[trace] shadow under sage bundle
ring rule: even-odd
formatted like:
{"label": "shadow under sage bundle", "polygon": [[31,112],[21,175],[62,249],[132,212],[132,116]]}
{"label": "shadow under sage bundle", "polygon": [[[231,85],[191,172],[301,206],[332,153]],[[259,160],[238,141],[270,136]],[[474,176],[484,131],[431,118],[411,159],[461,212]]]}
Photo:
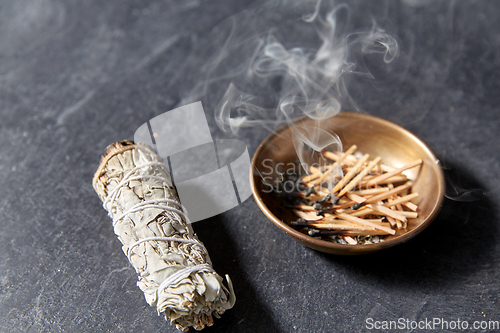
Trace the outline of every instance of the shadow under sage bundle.
{"label": "shadow under sage bundle", "polygon": [[113,221],[114,232],[122,244],[122,249],[139,276],[137,284],[144,293],[147,302],[152,306],[156,306],[159,315],[164,314],[167,320],[181,330],[188,331],[190,326],[197,330],[213,324],[212,314],[218,318],[220,314],[234,305],[235,297],[231,281],[227,275],[228,288],[222,284],[223,279],[213,269],[207,250],[194,233],[186,213],[178,198],[177,193],[172,184],[170,175],[161,158],[151,147],[129,141],[121,141],[108,146],[93,180],[93,186]]}

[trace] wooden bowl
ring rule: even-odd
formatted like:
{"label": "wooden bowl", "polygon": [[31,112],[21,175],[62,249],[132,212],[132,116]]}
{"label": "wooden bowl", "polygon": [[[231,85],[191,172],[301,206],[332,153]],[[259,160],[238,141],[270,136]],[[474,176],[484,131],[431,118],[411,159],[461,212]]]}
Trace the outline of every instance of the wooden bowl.
{"label": "wooden bowl", "polygon": [[[252,160],[250,171],[250,181],[253,195],[259,207],[272,222],[295,240],[313,249],[327,253],[345,255],[363,254],[378,251],[407,241],[422,232],[432,221],[438,213],[442,205],[445,189],[444,175],[438,160],[428,146],[412,133],[398,125],[378,117],[365,114],[350,112],[341,112],[336,116],[321,122],[320,127],[325,130],[336,133],[340,137],[345,150],[355,143],[359,152],[369,154],[371,159],[380,156],[383,162],[395,167],[399,167],[418,159],[422,159],[423,163],[420,169],[416,168],[404,172],[413,181],[412,192],[418,192],[420,196],[412,201],[418,205],[419,218],[408,219],[408,225],[406,230],[398,230],[395,235],[386,236],[384,242],[362,245],[345,245],[314,238],[300,232],[289,226],[289,222],[298,218],[289,209],[283,208],[279,198],[268,191],[269,185],[262,181],[262,172],[268,168],[270,160],[276,165],[282,162],[284,166],[297,160],[297,156],[292,142],[291,131],[288,125],[284,125],[265,139],[257,149]],[[313,124],[312,120],[301,118],[300,122]]]}

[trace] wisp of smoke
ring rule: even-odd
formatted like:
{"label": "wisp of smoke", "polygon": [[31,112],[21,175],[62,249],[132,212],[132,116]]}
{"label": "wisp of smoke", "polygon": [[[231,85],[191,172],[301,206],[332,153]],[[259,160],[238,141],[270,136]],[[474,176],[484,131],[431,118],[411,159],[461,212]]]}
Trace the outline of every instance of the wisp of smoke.
{"label": "wisp of smoke", "polygon": [[[306,165],[319,162],[310,160],[310,152],[319,152],[332,145],[336,149],[343,149],[340,140],[335,134],[328,133],[316,126],[304,126],[297,122],[298,118],[306,116],[316,123],[334,116],[340,112],[344,101],[349,101],[345,79],[348,75],[356,75],[371,78],[371,74],[358,68],[355,59],[372,54],[381,54],[385,63],[391,63],[398,55],[398,45],[395,39],[386,33],[373,22],[371,27],[367,32],[345,33],[349,11],[346,4],[332,8],[323,15],[321,1],[317,1],[313,14],[304,15],[298,24],[313,26],[321,45],[315,49],[295,46],[288,48],[278,40],[272,30],[239,43],[234,43],[238,49],[253,47],[247,58],[240,61],[238,74],[229,85],[215,112],[215,118],[219,127],[226,132],[231,132],[237,135],[241,129],[258,126],[263,126],[271,130],[283,123],[295,124],[291,127],[295,146],[300,162]],[[234,39],[233,34],[228,40]]]}

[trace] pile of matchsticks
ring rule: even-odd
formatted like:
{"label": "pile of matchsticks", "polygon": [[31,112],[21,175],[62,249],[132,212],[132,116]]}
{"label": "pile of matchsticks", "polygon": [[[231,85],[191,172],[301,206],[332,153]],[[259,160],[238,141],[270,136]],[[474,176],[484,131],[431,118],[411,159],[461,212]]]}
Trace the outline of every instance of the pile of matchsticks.
{"label": "pile of matchsticks", "polygon": [[[338,243],[352,245],[377,243],[384,240],[384,236],[396,234],[396,230],[406,231],[408,219],[418,218],[418,207],[410,201],[418,197],[418,193],[411,191],[412,183],[403,172],[410,169],[421,166],[423,160],[417,160],[399,168],[394,168],[382,163],[380,156],[370,161],[370,155],[355,152],[357,148],[354,144],[345,153],[324,151],[323,156],[332,161],[329,165],[319,168],[309,166],[309,174],[298,180],[298,186],[294,187],[294,191],[286,194],[288,203],[284,206],[292,211],[298,216],[298,220],[290,222],[291,226],[313,237],[318,237]],[[343,176],[336,174],[334,170],[339,170],[340,165]]]}

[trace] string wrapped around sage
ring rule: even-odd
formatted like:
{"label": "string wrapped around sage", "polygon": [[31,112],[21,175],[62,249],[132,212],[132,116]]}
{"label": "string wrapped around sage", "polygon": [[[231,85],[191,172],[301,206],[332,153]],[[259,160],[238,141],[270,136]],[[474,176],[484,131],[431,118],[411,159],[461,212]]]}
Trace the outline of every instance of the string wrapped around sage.
{"label": "string wrapped around sage", "polygon": [[214,270],[207,250],[194,233],[186,213],[172,184],[170,174],[160,158],[151,147],[129,141],[121,141],[113,144],[108,147],[94,176],[93,186],[113,222],[114,231],[121,243],[123,251],[138,274],[138,286],[144,293],[147,302],[180,330],[187,331],[191,326],[198,331],[213,324],[213,316],[218,317],[234,305],[235,297],[230,277],[226,275],[228,287],[224,286],[222,278]]}

